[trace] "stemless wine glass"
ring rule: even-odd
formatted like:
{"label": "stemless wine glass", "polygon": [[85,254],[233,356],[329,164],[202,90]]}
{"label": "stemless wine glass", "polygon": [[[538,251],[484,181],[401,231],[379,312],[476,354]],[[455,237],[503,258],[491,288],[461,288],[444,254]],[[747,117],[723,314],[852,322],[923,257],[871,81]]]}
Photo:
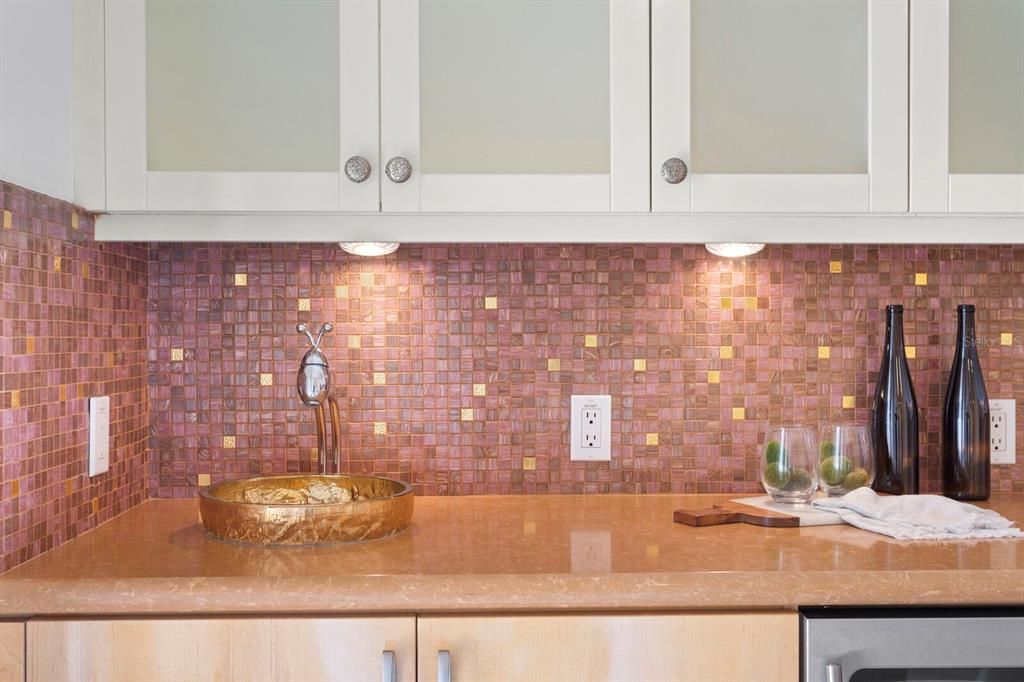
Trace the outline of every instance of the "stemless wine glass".
{"label": "stemless wine glass", "polygon": [[868,427],[864,425],[848,424],[835,424],[823,429],[819,450],[818,472],[823,492],[830,496],[838,496],[860,487],[871,485],[874,477],[874,455]]}
{"label": "stemless wine glass", "polygon": [[785,426],[768,428],[761,460],[762,465],[761,472],[762,482],[766,490],[775,501],[790,503],[807,503],[813,498],[818,488],[817,467],[817,440],[814,427],[806,426]]}

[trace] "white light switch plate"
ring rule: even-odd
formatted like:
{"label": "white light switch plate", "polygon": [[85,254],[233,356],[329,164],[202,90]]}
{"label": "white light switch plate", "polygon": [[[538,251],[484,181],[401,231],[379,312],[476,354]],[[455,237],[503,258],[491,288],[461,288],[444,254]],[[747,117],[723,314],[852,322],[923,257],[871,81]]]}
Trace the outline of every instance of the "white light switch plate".
{"label": "white light switch plate", "polygon": [[570,461],[611,461],[611,397],[607,395],[572,395],[571,400],[570,431]]}
{"label": "white light switch plate", "polygon": [[89,403],[89,477],[95,476],[107,472],[109,468],[109,442],[110,402],[108,396],[90,398]]}
{"label": "white light switch plate", "polygon": [[1016,414],[1016,402],[1012,399],[990,399],[989,403],[990,413],[990,435],[991,439],[990,460],[991,464],[1015,464],[1016,446],[1015,440],[1016,432],[1015,418]]}

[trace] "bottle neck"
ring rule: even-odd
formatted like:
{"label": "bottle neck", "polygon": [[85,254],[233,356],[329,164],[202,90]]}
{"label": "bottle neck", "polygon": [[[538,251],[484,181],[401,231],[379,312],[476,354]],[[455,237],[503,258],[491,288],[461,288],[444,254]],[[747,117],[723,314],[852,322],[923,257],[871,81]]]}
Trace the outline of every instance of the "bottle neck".
{"label": "bottle neck", "polygon": [[958,328],[957,343],[958,347],[965,350],[974,349],[976,345],[975,314],[973,310],[964,310],[962,309],[958,311]]}
{"label": "bottle neck", "polygon": [[904,342],[903,321],[902,312],[898,312],[890,311],[887,316],[886,335],[886,340],[889,352],[901,355],[904,353]]}

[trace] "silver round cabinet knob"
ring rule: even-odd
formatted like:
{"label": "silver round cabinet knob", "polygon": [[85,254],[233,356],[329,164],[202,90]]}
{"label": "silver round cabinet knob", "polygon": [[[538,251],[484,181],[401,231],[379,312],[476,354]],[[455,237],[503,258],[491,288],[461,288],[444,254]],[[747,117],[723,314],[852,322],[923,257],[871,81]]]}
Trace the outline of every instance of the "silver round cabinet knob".
{"label": "silver round cabinet knob", "polygon": [[408,180],[412,173],[412,166],[408,159],[401,157],[392,157],[386,164],[385,169],[385,173],[392,182],[398,183],[402,183]]}
{"label": "silver round cabinet knob", "polygon": [[671,184],[677,184],[683,181],[687,177],[688,171],[688,167],[684,161],[675,157],[666,160],[661,167],[661,174],[664,180]]}
{"label": "silver round cabinet knob", "polygon": [[371,173],[371,164],[367,159],[361,156],[352,156],[345,162],[344,170],[346,177],[351,181],[355,183],[361,183],[368,179]]}

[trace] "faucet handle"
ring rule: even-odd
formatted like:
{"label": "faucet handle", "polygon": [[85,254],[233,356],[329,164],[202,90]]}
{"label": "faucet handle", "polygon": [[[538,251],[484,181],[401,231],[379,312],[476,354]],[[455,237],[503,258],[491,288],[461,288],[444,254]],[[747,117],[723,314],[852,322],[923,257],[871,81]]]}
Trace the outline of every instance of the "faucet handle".
{"label": "faucet handle", "polygon": [[299,323],[296,327],[296,332],[300,334],[305,334],[310,343],[311,349],[318,349],[321,340],[324,334],[333,331],[333,325],[328,322],[324,322],[320,327],[315,340],[310,330],[305,323]]}

